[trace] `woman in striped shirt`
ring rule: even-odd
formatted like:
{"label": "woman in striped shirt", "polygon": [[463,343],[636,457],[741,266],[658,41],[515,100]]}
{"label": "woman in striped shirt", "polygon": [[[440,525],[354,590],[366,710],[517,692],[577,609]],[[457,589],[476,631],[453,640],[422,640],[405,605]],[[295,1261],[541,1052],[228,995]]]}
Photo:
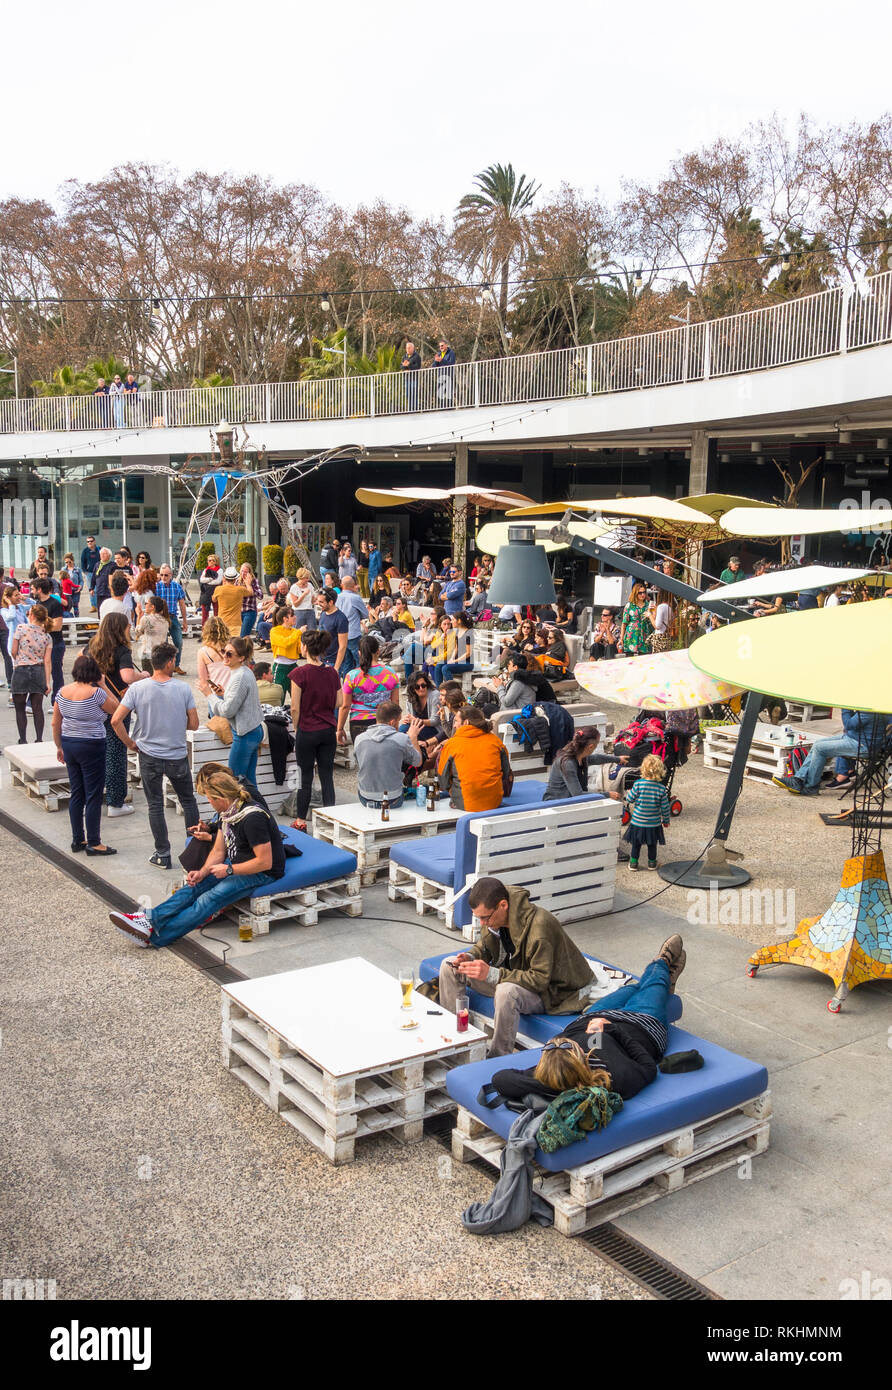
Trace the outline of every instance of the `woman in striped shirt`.
{"label": "woman in striped shirt", "polygon": [[69,812],[72,831],[71,849],[74,854],[84,849],[88,855],[113,855],[117,851],[101,843],[100,822],[106,770],[106,716],[111,716],[118,707],[118,700],[101,685],[103,674],[95,658],[84,652],[74,661],[71,682],[60,689],[53,707],[52,731],[59,761],[68,767],[70,782]]}
{"label": "woman in striped shirt", "polygon": [[648,869],[656,869],[657,846],[665,843],[663,828],[668,828],[670,817],[669,797],[662,783],[666,769],[661,759],[652,754],[645,757],[641,765],[639,778],[626,794],[625,798],[631,810],[631,820],[624,837],[630,844],[629,870],[638,870],[641,846],[646,845],[648,852]]}

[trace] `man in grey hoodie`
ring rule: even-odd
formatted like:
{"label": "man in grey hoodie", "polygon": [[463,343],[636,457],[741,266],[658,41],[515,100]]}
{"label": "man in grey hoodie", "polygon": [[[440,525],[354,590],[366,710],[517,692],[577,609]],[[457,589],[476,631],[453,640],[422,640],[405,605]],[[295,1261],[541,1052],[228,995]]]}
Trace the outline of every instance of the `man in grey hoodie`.
{"label": "man in grey hoodie", "polygon": [[403,770],[406,765],[416,767],[423,761],[423,753],[418,740],[424,723],[416,717],[410,720],[407,733],[400,733],[398,728],[402,715],[401,707],[393,701],[386,701],[377,707],[375,725],[357,737],[354,747],[358,776],[358,793],[361,804],[371,808],[379,808],[385,797],[392,809],[402,805],[404,793]]}

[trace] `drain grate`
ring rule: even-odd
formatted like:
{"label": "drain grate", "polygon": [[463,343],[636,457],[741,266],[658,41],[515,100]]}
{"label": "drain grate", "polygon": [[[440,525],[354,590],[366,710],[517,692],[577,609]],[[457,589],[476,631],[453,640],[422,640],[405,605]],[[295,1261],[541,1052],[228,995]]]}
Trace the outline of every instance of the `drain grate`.
{"label": "drain grate", "polygon": [[[662,1301],[722,1301],[719,1296],[685,1274],[681,1270],[611,1224],[604,1224],[574,1237],[590,1247],[599,1257]],[[450,1147],[454,1118],[451,1114],[442,1114],[425,1121],[425,1132],[446,1147]],[[493,1166],[478,1156],[471,1164],[493,1176]]]}
{"label": "drain grate", "polygon": [[576,1237],[592,1248],[605,1261],[635,1280],[659,1299],[675,1301],[721,1301],[718,1296],[634,1239],[621,1232],[611,1224],[603,1224]]}

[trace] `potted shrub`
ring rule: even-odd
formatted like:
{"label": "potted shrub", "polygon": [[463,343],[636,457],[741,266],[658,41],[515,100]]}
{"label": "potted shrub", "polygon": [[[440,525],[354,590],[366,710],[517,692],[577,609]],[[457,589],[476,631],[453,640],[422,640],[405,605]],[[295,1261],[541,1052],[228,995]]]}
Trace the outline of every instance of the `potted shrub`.
{"label": "potted shrub", "polygon": [[263,547],[262,555],[264,575],[263,581],[264,587],[268,590],[270,583],[282,577],[284,562],[284,551],[281,546],[269,544]]}
{"label": "potted shrub", "polygon": [[284,573],[286,576],[296,574],[297,569],[301,567],[301,561],[297,552],[292,545],[288,545],[284,552]]}
{"label": "potted shrub", "polygon": [[206,568],[210,554],[216,553],[216,547],[212,542],[206,541],[197,546],[197,552],[195,568],[195,572],[196,576],[200,575]]}
{"label": "potted shrub", "polygon": [[237,545],[236,560],[237,566],[240,568],[245,563],[249,564],[256,576],[257,570],[257,553],[255,545],[250,542],[242,542]]}

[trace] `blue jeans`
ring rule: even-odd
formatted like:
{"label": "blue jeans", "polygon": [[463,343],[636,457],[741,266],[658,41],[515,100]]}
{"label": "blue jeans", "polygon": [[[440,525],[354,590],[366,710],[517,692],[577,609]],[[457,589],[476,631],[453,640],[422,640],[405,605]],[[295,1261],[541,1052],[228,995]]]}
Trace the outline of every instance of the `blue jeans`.
{"label": "blue jeans", "polygon": [[240,636],[243,637],[249,636],[254,629],[257,618],[257,609],[243,611],[241,618],[241,625]]}
{"label": "blue jeans", "polygon": [[[358,798],[360,802],[363,806],[375,809],[380,807],[380,800],[369,799],[363,796],[362,792],[357,792]],[[389,809],[397,809],[402,805],[404,800],[404,794],[400,794],[399,796],[389,801]]]}
{"label": "blue jeans", "polygon": [[274,881],[274,876],[270,871],[251,875],[236,875],[218,880],[211,875],[193,888],[186,885],[147,913],[153,929],[149,945],[153,947],[166,946],[192,930],[210,921],[232,903],[250,896],[254,889]]}
{"label": "blue jeans", "polygon": [[854,758],[858,756],[859,745],[856,740],[845,735],[816,740],[810,752],[796,774],[794,779],[809,788],[818,788],[826,762],[835,757],[846,758]]}
{"label": "blue jeans", "polygon": [[434,682],[438,687],[444,682],[454,679],[460,674],[472,671],[474,667],[472,662],[438,663],[434,669]]}
{"label": "blue jeans", "polygon": [[[106,739],[72,739],[62,736],[61,742],[70,781],[69,812],[73,843],[95,846],[101,843],[100,823],[106,770]],[[116,742],[121,742],[112,734]]]}
{"label": "blue jeans", "polygon": [[182,664],[183,634],[179,618],[171,612],[170,618],[169,641],[175,646],[177,655],[176,659],[176,663],[179,668]]}
{"label": "blue jeans", "polygon": [[256,626],[256,632],[258,640],[267,643],[269,640],[269,635],[272,628],[275,624],[274,621],[260,620]]}
{"label": "blue jeans", "polygon": [[659,959],[650,962],[637,983],[630,983],[597,1000],[596,1004],[585,1010],[586,1014],[596,1015],[607,1009],[615,1010],[619,1009],[650,1015],[668,1028],[667,1005],[669,994],[669,968],[665,961]]}
{"label": "blue jeans", "polygon": [[256,779],[256,770],[259,750],[263,737],[263,726],[261,725],[243,736],[234,733],[228,760],[229,770],[236,776],[243,776],[253,783]]}

